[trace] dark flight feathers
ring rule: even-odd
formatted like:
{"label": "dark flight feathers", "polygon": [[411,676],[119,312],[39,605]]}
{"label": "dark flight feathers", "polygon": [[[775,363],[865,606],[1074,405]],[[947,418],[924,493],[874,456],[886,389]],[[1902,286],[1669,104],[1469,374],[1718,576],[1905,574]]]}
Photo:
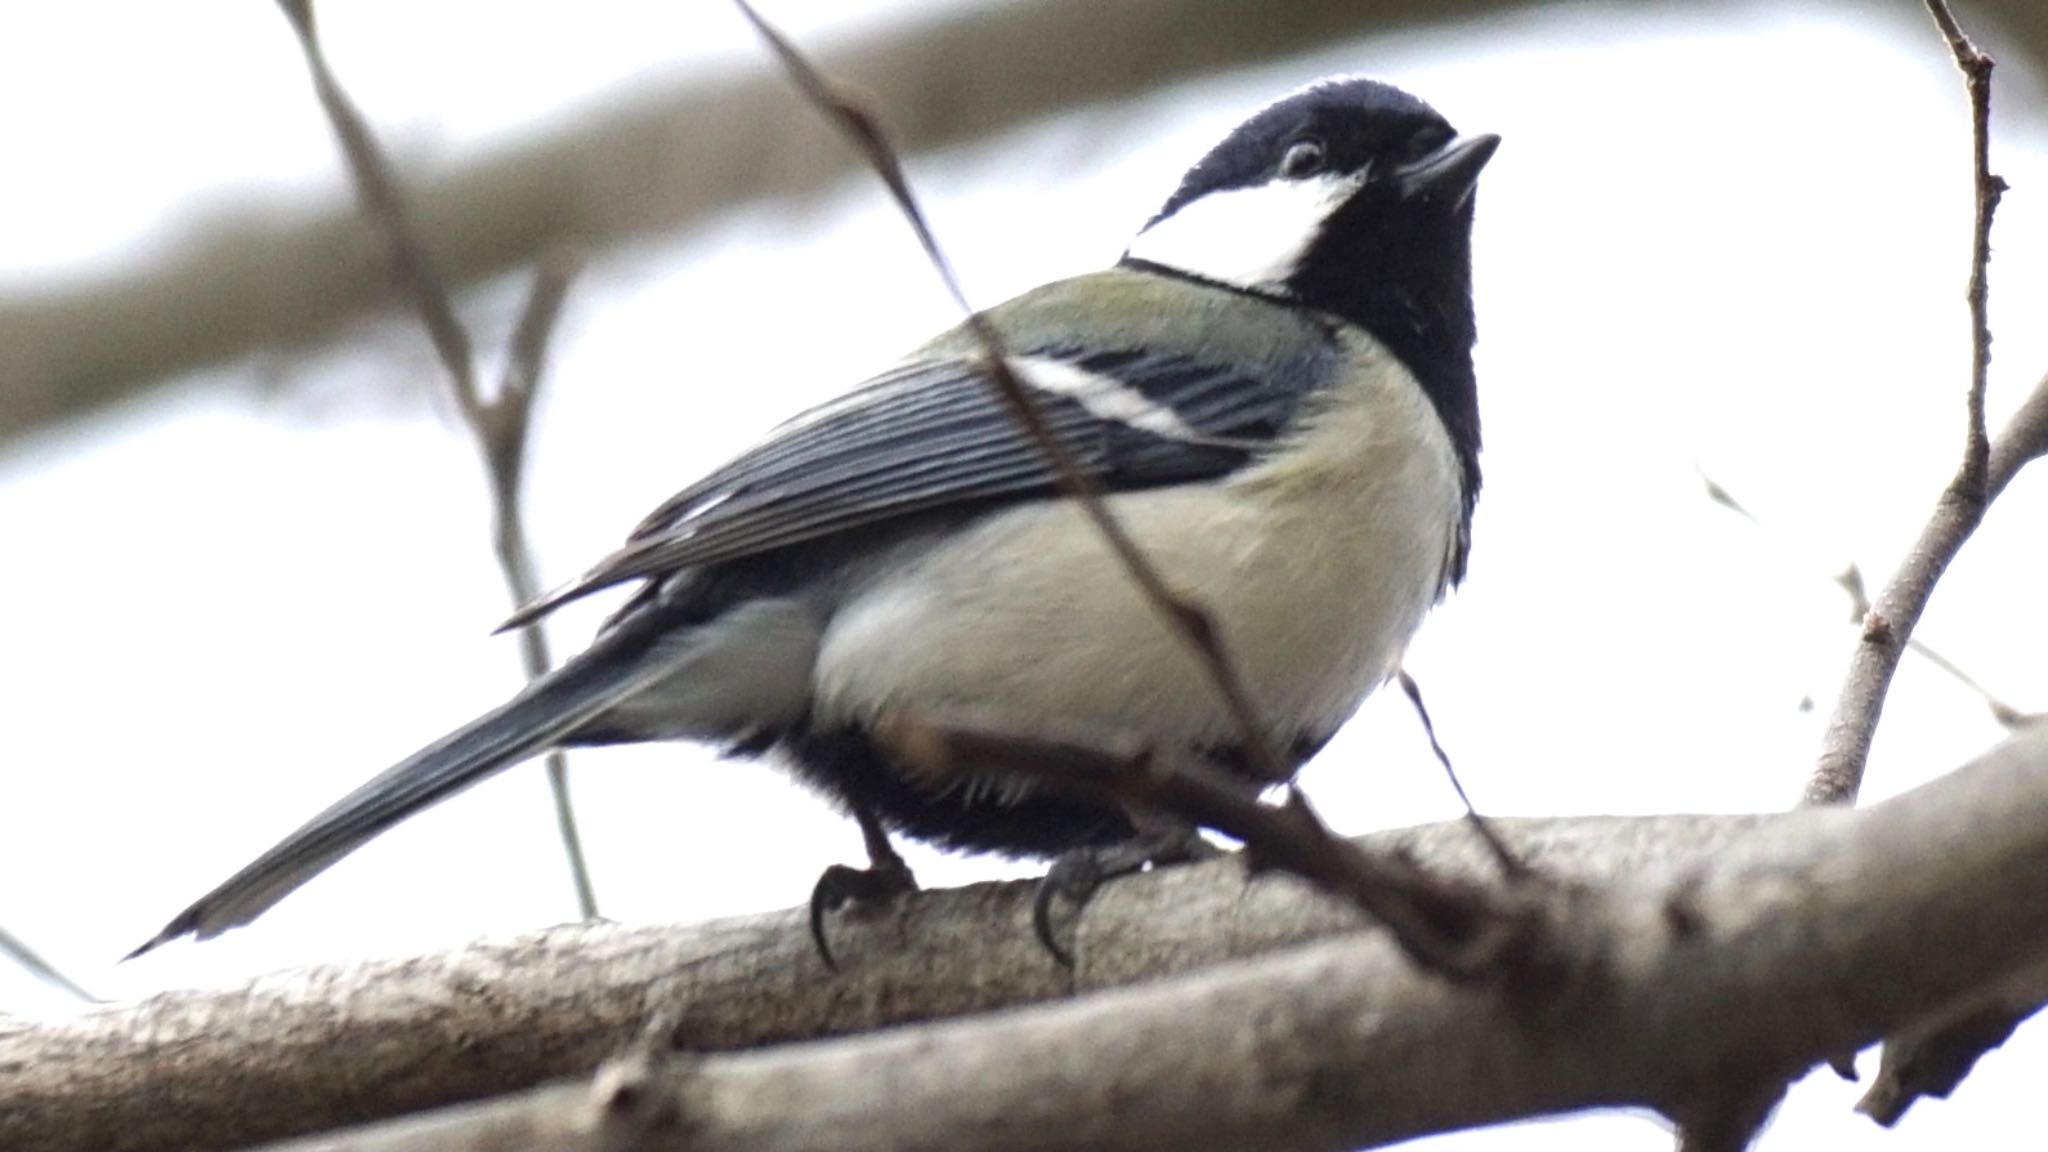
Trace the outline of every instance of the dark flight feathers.
{"label": "dark flight feathers", "polygon": [[[578,579],[521,609],[504,627],[516,627],[572,600],[625,581],[747,557],[930,509],[1051,495],[1057,484],[1042,450],[1018,424],[978,363],[951,357],[913,361],[779,427],[768,439],[667,501],[640,524],[626,545]],[[1116,402],[1034,387],[1033,394],[1048,427],[1083,472],[1114,492],[1213,478],[1240,467],[1286,428],[1307,389],[1281,390],[1234,367],[1139,352],[1094,351],[1081,360],[1055,348],[1031,353],[1115,381]],[[1126,415],[1139,396],[1155,416],[1172,413],[1178,428],[1155,418],[1142,427]]]}

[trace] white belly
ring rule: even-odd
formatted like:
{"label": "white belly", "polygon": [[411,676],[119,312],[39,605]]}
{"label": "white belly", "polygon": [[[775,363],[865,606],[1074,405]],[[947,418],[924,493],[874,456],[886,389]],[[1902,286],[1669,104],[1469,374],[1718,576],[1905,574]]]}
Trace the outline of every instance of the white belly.
{"label": "white belly", "polygon": [[[1358,343],[1358,394],[1331,403],[1296,436],[1292,451],[1216,485],[1192,485],[1115,496],[1110,507],[1169,583],[1192,594],[1210,613],[1274,740],[1330,734],[1398,666],[1405,646],[1438,594],[1463,509],[1458,464],[1440,420],[1410,376],[1374,345]],[[1234,726],[1193,654],[1140,594],[1080,511],[1050,500],[996,514],[843,606],[826,630],[815,668],[815,715],[822,721],[863,720],[896,708],[934,718],[969,716],[1004,727],[1076,726],[1180,746],[1236,744]]]}

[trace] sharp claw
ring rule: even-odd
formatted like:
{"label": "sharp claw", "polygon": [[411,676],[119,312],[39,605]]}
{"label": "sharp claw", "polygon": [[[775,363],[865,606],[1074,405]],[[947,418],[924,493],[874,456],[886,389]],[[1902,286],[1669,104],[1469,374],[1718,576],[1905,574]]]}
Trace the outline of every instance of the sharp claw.
{"label": "sharp claw", "polygon": [[1104,861],[1098,849],[1080,849],[1063,855],[1056,860],[1041,881],[1035,894],[1033,912],[1034,933],[1049,953],[1063,966],[1072,969],[1075,960],[1070,950],[1061,945],[1055,937],[1052,921],[1052,907],[1056,897],[1065,896],[1078,910],[1085,907],[1105,877]]}
{"label": "sharp claw", "polygon": [[830,890],[834,882],[834,871],[841,867],[836,865],[827,869],[814,886],[809,903],[809,922],[811,937],[820,960],[829,972],[837,974],[839,969],[830,949],[826,933],[826,919],[834,893]]}
{"label": "sharp claw", "polygon": [[1206,858],[1221,852],[1191,830],[1168,829],[1161,833],[1144,835],[1122,842],[1074,849],[1058,857],[1038,885],[1033,904],[1033,927],[1038,940],[1059,964],[1070,969],[1074,967],[1074,956],[1055,938],[1052,914],[1054,899],[1063,895],[1074,904],[1077,913],[1084,908],[1104,881],[1138,871],[1152,863],[1163,864]]}
{"label": "sharp claw", "polygon": [[842,865],[833,865],[827,868],[814,886],[809,904],[809,924],[813,942],[821,961],[830,972],[837,973],[839,968],[829,946],[826,928],[827,915],[851,903],[879,901],[917,890],[915,878],[906,865],[892,854],[892,860],[864,870]]}
{"label": "sharp claw", "polygon": [[1060,890],[1049,876],[1040,882],[1035,893],[1033,909],[1033,924],[1036,937],[1049,954],[1062,966],[1069,969],[1074,968],[1074,959],[1071,953],[1058,942],[1053,933],[1051,911],[1054,898]]}

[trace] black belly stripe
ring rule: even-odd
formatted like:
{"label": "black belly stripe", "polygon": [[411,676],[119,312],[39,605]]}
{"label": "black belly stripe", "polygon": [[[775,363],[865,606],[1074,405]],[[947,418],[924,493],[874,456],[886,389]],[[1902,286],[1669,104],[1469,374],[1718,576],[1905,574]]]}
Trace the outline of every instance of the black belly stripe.
{"label": "black belly stripe", "polygon": [[[874,812],[890,830],[945,849],[999,853],[1013,857],[1050,858],[1073,849],[1117,843],[1132,837],[1137,831],[1121,810],[1043,791],[1007,796],[1001,790],[957,787],[937,792],[915,785],[856,728],[786,733],[773,742],[800,780],[848,808],[863,806]],[[1204,757],[1234,774],[1255,780],[1243,748],[1232,745],[1204,749]],[[1329,734],[1292,740],[1283,753],[1295,769],[1328,742]]]}

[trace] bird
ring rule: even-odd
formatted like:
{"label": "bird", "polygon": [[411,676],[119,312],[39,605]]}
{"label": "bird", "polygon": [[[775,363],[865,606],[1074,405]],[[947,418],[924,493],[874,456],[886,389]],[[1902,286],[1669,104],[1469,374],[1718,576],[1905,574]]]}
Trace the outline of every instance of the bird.
{"label": "bird", "polygon": [[1258,731],[1239,725],[1210,675],[1138,590],[1034,438],[994,391],[991,351],[967,324],[940,335],[890,368],[791,420],[654,509],[612,555],[514,614],[512,628],[600,590],[631,588],[583,651],[505,701],[359,786],[181,912],[131,957],[188,934],[203,940],[248,922],[394,824],[508,767],[556,748],[683,740],[775,762],[851,815],[864,835],[868,865],[828,867],[811,896],[812,933],[829,966],[823,918],[846,905],[916,888],[893,836],[958,850],[1053,861],[1039,906],[1042,939],[1047,890],[1082,898],[1104,877],[1203,854],[1200,834],[1170,818],[1011,779],[934,779],[903,764],[879,731],[890,717],[974,717],[1006,732],[1109,731],[1249,777],[1255,740],[1296,770],[1394,673],[1426,613],[1464,578],[1481,475],[1471,248],[1476,184],[1501,138],[1460,134],[1429,104],[1383,81],[1343,76],[1302,87],[1251,114],[1192,166],[1111,267],[1047,283],[981,313],[1046,429],[1163,579],[1202,607],[1250,700]]}

